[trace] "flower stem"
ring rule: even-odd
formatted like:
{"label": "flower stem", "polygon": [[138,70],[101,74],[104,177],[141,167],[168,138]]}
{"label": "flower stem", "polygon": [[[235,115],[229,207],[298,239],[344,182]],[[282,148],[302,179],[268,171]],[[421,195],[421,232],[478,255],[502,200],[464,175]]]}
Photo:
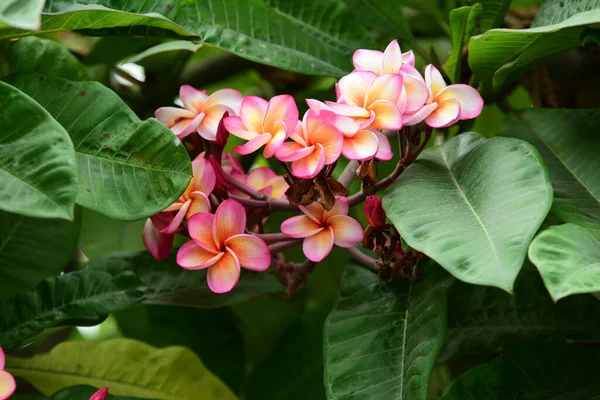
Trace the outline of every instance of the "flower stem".
{"label": "flower stem", "polygon": [[355,247],[346,249],[353,259],[369,269],[370,269],[376,272],[378,271],[377,264],[377,260],[363,253]]}
{"label": "flower stem", "polygon": [[278,242],[269,246],[268,246],[271,253],[277,253],[281,252],[302,242],[303,239],[290,239],[290,240]]}

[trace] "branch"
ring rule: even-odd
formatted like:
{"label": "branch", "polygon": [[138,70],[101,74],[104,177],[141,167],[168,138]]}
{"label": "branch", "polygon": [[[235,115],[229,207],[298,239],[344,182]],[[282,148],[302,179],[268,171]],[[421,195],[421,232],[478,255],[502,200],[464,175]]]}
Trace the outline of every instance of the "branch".
{"label": "branch", "polygon": [[242,192],[255,199],[266,199],[267,195],[259,192],[253,188],[238,180],[229,174],[223,173],[223,176],[228,185],[229,184]]}
{"label": "branch", "polygon": [[267,243],[273,243],[283,241],[287,241],[291,239],[291,238],[283,233],[275,233],[261,234],[253,233],[253,235],[261,239]]}
{"label": "branch", "polygon": [[372,271],[378,272],[377,260],[363,253],[355,247],[352,247],[347,249],[348,252],[353,259],[369,269],[374,270]]}
{"label": "branch", "polygon": [[271,253],[278,253],[283,251],[297,244],[301,243],[303,239],[290,239],[291,240],[279,242],[268,246]]}
{"label": "branch", "polygon": [[291,204],[287,201],[273,198],[269,196],[265,199],[258,200],[256,199],[248,199],[240,196],[229,194],[229,198],[237,201],[241,204],[246,207],[253,208],[265,209],[271,211],[296,211],[298,208]]}
{"label": "branch", "polygon": [[338,180],[344,187],[349,188],[352,181],[356,175],[356,171],[359,165],[358,161],[350,160],[340,175]]}

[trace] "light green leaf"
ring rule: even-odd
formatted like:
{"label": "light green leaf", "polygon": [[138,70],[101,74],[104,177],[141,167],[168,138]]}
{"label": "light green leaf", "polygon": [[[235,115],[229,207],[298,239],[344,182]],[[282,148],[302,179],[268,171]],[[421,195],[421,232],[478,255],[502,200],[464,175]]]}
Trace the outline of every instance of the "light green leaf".
{"label": "light green leaf", "polygon": [[569,297],[555,304],[547,293],[541,278],[533,267],[525,267],[515,282],[514,296],[493,287],[471,285],[456,280],[448,294],[448,331],[443,351],[439,359],[443,361],[468,353],[487,353],[496,351],[503,346],[523,343],[556,341],[595,342],[600,341],[600,302],[588,295],[578,295]]}
{"label": "light green leaf", "polygon": [[[231,0],[213,2],[200,0],[190,0],[175,2],[168,0],[159,0],[151,2],[124,2],[120,0],[77,0],[54,0],[46,4],[43,12],[41,32],[81,29],[92,29],[97,34],[129,34],[146,35],[157,34],[196,40],[227,50],[248,59],[282,68],[305,73],[339,76],[351,71],[351,54],[358,47],[372,48],[377,46],[367,31],[351,16],[341,0],[306,0],[301,3],[291,0],[276,1],[268,0],[253,0],[242,2]],[[0,28],[0,39],[34,33]]]}
{"label": "light green leaf", "polygon": [[598,158],[596,149],[600,148],[600,135],[594,134],[600,127],[600,110],[592,110],[530,109],[510,115],[499,134],[515,137],[528,141],[536,146],[548,167],[555,195],[551,213],[565,222],[575,223],[584,226],[600,239],[600,182],[597,171],[600,170],[600,158]]}
{"label": "light green leaf", "polygon": [[559,23],[571,17],[576,14],[587,11],[595,10],[600,8],[600,3],[596,0],[545,0],[539,8],[531,25],[533,27],[545,26]]}
{"label": "light green leaf", "polygon": [[33,217],[57,218],[72,219],[75,199],[77,175],[75,153],[69,136],[62,126],[35,101],[24,93],[12,86],[0,81],[0,123],[2,130],[0,137],[0,209],[11,212]]}
{"label": "light green leaf", "polygon": [[147,67],[158,67],[156,66],[165,67],[163,58],[170,60],[174,57],[164,57],[166,52],[167,54],[183,52],[194,53],[203,45],[199,44],[195,44],[189,41],[179,40],[172,41],[169,41],[158,44],[128,58],[123,61],[125,63],[135,63]]}
{"label": "light green leaf", "polygon": [[113,91],[96,82],[71,82],[63,79],[34,74],[18,73],[5,78],[12,84],[33,97],[68,131],[75,147],[79,176],[78,181],[77,203],[112,218],[124,220],[136,220],[158,213],[173,203],[187,187],[191,177],[191,164],[185,148],[170,130],[153,118],[142,122]]}
{"label": "light green leaf", "polygon": [[440,147],[428,149],[392,184],[383,197],[383,204],[388,216],[408,245],[424,253],[435,260],[456,277],[468,283],[494,286],[510,291],[525,258],[528,245],[547,214],[552,201],[552,190],[548,174],[538,153],[534,147],[524,141],[498,137],[487,140],[476,133],[471,132],[457,136]]}
{"label": "light green leaf", "polygon": [[443,68],[455,84],[461,82],[461,77],[463,58],[463,47],[469,40],[477,24],[477,20],[483,9],[480,3],[474,5],[457,8],[450,12],[450,18],[452,49]]}
{"label": "light green leaf", "polygon": [[509,9],[511,4],[511,0],[477,0],[483,7],[483,11],[481,14],[481,31],[484,32],[490,29],[499,27],[503,25],[504,18]]}
{"label": "light green leaf", "polygon": [[600,292],[600,241],[584,228],[574,224],[565,224],[547,228],[534,239],[529,248],[529,259],[538,268],[546,286],[554,301],[573,294]]}
{"label": "light green leaf", "polygon": [[6,26],[9,26],[21,29],[34,30],[38,30],[40,27],[40,16],[45,0],[3,0],[0,4],[0,30]]}
{"label": "light green leaf", "polygon": [[345,270],[338,299],[325,324],[325,385],[329,399],[361,398],[368,399],[376,398],[387,399],[425,400],[433,367],[443,345],[446,332],[446,292],[452,280],[436,263],[428,262],[424,267],[424,271],[414,282],[400,279],[387,283],[379,280],[377,274],[361,266],[350,264]]}
{"label": "light green leaf", "polygon": [[64,47],[58,42],[39,38],[31,36],[23,38],[14,43],[11,47],[8,55],[10,67],[10,72],[34,72],[49,76],[53,76],[67,79],[79,81],[87,79],[87,72],[84,66]]}
{"label": "light green leaf", "polygon": [[576,14],[557,24],[527,29],[492,29],[479,36],[473,37],[469,44],[469,64],[473,72],[481,80],[492,79],[493,86],[498,89],[513,81],[517,80],[531,68],[545,61],[581,45],[592,32],[588,28],[600,23],[600,8]]}
{"label": "light green leaf", "polygon": [[586,400],[600,392],[600,380],[597,372],[600,367],[600,350],[588,349],[574,345],[556,344],[533,344],[513,347],[496,359],[467,371],[457,379],[442,400],[489,399],[539,400],[558,399],[573,400],[577,399]]}
{"label": "light green leaf", "polygon": [[158,349],[138,341],[127,339],[117,339],[99,343],[83,342],[64,342],[56,346],[48,353],[29,358],[7,357],[6,368],[9,372],[28,381],[44,394],[48,395],[66,387],[74,385],[87,385],[98,387],[109,386],[111,394],[170,400],[181,400],[212,399],[233,400],[237,397],[217,378],[210,372],[193,352],[183,347],[170,347]]}
{"label": "light green leaf", "polygon": [[412,38],[412,33],[406,20],[400,3],[392,0],[344,0],[350,10],[354,15],[358,19],[363,23],[380,30],[386,28],[392,31],[402,39],[409,40]]}
{"label": "light green leaf", "polygon": [[57,219],[37,219],[15,214],[0,211],[0,297],[8,297],[22,290],[32,288],[44,279],[57,274],[65,268],[69,260],[74,256],[77,244],[78,228],[77,224],[69,221]]}

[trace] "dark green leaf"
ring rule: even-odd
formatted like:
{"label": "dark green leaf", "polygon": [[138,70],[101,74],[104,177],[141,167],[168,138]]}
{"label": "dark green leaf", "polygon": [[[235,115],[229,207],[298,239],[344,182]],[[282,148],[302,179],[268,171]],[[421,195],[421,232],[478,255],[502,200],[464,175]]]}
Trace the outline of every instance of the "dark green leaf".
{"label": "dark green leaf", "polygon": [[402,39],[409,40],[413,37],[404,15],[401,4],[399,2],[387,0],[344,0],[350,10],[354,15],[358,19],[363,23],[380,30],[384,29],[388,29],[393,32]]}
{"label": "dark green leaf", "polygon": [[45,0],[3,0],[0,4],[0,29],[10,26],[21,29],[36,30],[40,28],[40,14]]}
{"label": "dark green leaf", "polygon": [[[35,395],[31,395],[20,393],[15,393],[11,398],[11,400],[80,400],[87,400],[99,389],[91,386],[81,385],[68,387],[59,391],[48,397],[42,395],[33,397]],[[141,400],[141,398],[114,396],[110,392],[106,398],[108,400]]]}
{"label": "dark green leaf", "polygon": [[79,176],[78,183],[77,203],[115,219],[136,220],[155,214],[172,204],[187,187],[191,176],[191,163],[184,147],[170,130],[153,118],[141,122],[137,117],[114,92],[95,82],[75,82],[33,74],[19,73],[6,77],[9,82],[32,96],[67,130],[75,146]]}
{"label": "dark green leaf", "polygon": [[435,260],[456,277],[466,282],[494,286],[510,291],[526,256],[528,245],[546,216],[552,202],[552,189],[548,175],[540,156],[534,147],[524,141],[497,137],[487,140],[472,132],[459,135],[442,146],[425,150],[416,162],[411,165],[388,190],[383,199],[383,204],[388,216],[407,243]]}
{"label": "dark green leaf", "polygon": [[540,233],[532,242],[529,249],[529,259],[538,269],[550,294],[555,301],[572,294],[600,292],[600,241],[584,228],[574,224],[566,224],[557,226],[552,226]]}
{"label": "dark green leaf", "polygon": [[483,10],[481,4],[477,3],[473,6],[466,6],[455,9],[450,12],[450,23],[452,34],[451,38],[452,42],[452,49],[444,66],[445,71],[455,84],[461,82],[461,75],[463,60],[463,50],[464,46],[469,40],[477,24],[477,19]]}
{"label": "dark green leaf", "polygon": [[425,400],[433,366],[442,348],[446,332],[446,292],[452,280],[444,270],[431,261],[425,265],[423,274],[413,282],[399,279],[389,283],[378,280],[377,274],[361,266],[349,265],[345,270],[338,300],[325,325],[325,384],[329,399],[354,398],[368,399],[377,398],[388,399]]}
{"label": "dark green leaf", "polygon": [[78,232],[78,225],[69,221],[57,219],[37,219],[0,211],[0,297],[8,297],[22,290],[32,288],[44,279],[57,274],[65,268],[68,262],[75,254]]}
{"label": "dark green leaf", "polygon": [[548,167],[555,194],[551,212],[563,221],[575,223],[585,227],[600,238],[600,181],[596,172],[600,169],[600,160],[597,156],[596,149],[600,148],[600,135],[594,134],[600,126],[600,111],[594,110],[531,109],[511,115],[501,130],[501,135],[516,137],[527,141],[536,146]]}
{"label": "dark green leaf", "polygon": [[33,217],[59,218],[72,219],[76,190],[77,171],[75,166],[76,158],[70,138],[62,126],[56,121],[34,100],[13,86],[0,81],[0,123],[2,127],[2,135],[0,135],[0,209]]}
{"label": "dark green leaf", "polygon": [[508,11],[511,4],[511,0],[477,0],[483,7],[483,11],[481,14],[481,31],[484,32],[490,29],[495,28],[501,27],[503,24],[505,15]]}
{"label": "dark green leaf", "polygon": [[600,379],[597,373],[600,367],[600,351],[571,345],[561,345],[535,344],[514,347],[492,361],[472,369],[465,373],[456,381],[442,400],[488,399],[533,400],[563,399],[567,400],[587,400],[600,392]]}

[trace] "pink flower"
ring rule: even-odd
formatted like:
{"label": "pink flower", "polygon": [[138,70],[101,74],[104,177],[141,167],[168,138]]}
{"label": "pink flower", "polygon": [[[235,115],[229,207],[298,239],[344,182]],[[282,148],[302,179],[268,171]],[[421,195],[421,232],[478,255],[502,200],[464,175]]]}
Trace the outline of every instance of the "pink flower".
{"label": "pink flower", "polygon": [[249,173],[246,179],[246,184],[263,193],[267,194],[274,198],[282,199],[286,199],[285,191],[290,187],[282,176],[277,175],[274,171],[267,167],[261,167],[253,170]]}
{"label": "pink flower", "polygon": [[425,79],[428,89],[428,97],[426,103],[420,110],[405,118],[405,125],[414,125],[424,120],[427,125],[434,128],[442,128],[447,127],[455,123],[459,120],[463,120],[475,118],[481,113],[483,106],[483,100],[478,92],[473,87],[463,84],[455,84],[447,86],[440,72],[432,65],[427,65],[425,72]]}
{"label": "pink flower", "polygon": [[225,200],[218,208],[214,215],[206,212],[195,214],[188,222],[188,228],[192,241],[185,243],[179,250],[177,254],[177,263],[184,269],[194,270],[208,268],[207,275],[208,286],[213,292],[220,293],[230,292],[237,283],[240,275],[240,267],[255,271],[264,271],[269,268],[271,261],[271,255],[265,242],[261,239],[244,233],[246,225],[246,214],[243,206],[234,200]]}
{"label": "pink flower", "polygon": [[339,91],[338,103],[326,102],[327,105],[337,113],[354,119],[363,128],[370,126],[376,129],[400,129],[403,124],[402,116],[406,107],[407,95],[403,85],[403,77],[398,74],[385,74],[380,76],[370,71],[357,71],[345,76],[339,80],[337,87]]}
{"label": "pink flower", "polygon": [[224,113],[227,112],[231,115],[238,115],[243,96],[238,91],[231,89],[222,89],[215,92],[211,95],[207,95],[206,91],[200,91],[188,85],[183,85],[180,89],[180,98],[184,105],[184,108],[170,107],[162,107],[155,111],[155,117],[168,127],[181,139],[196,131],[204,139],[213,141],[216,140],[217,129],[220,121]]}
{"label": "pink flower", "polygon": [[13,394],[16,389],[16,383],[13,376],[11,374],[4,370],[5,364],[5,356],[2,348],[0,346],[0,400],[4,400],[9,398]]}
{"label": "pink flower", "polygon": [[382,201],[376,195],[367,196],[363,210],[369,224],[375,228],[383,228],[386,223],[386,214],[382,206]]}
{"label": "pink flower", "polygon": [[252,153],[264,146],[263,156],[267,158],[272,157],[277,149],[294,129],[298,121],[298,110],[292,96],[288,95],[280,95],[272,98],[269,102],[259,97],[249,96],[242,101],[240,115],[225,118],[225,127],[232,134],[249,141],[243,145],[237,147],[233,150],[244,155]]}
{"label": "pink flower", "polygon": [[357,221],[347,215],[349,208],[348,199],[340,196],[331,210],[327,211],[318,203],[314,202],[307,206],[299,206],[305,215],[289,218],[281,224],[281,232],[293,238],[304,238],[303,245],[303,252],[308,259],[315,262],[323,260],[331,251],[334,244],[341,247],[347,248],[355,246],[363,240],[363,229]]}
{"label": "pink flower", "polygon": [[91,396],[89,400],[105,400],[107,397],[109,389],[109,387],[104,387],[100,389]]}
{"label": "pink flower", "polygon": [[329,165],[335,162],[340,156],[344,139],[342,133],[329,123],[325,121],[310,109],[304,116],[303,121],[297,124],[294,132],[290,133],[290,138],[295,142],[286,142],[281,145],[276,153],[277,159],[284,162],[292,162],[291,170],[295,177],[309,179],[315,177],[322,169],[324,165]]}
{"label": "pink flower", "polygon": [[160,213],[147,219],[146,223],[143,230],[143,242],[148,251],[152,254],[155,259],[162,260],[167,259],[173,247],[174,237],[175,237],[174,233],[169,234],[161,233],[161,230],[167,227],[171,221],[171,217],[166,213]]}

